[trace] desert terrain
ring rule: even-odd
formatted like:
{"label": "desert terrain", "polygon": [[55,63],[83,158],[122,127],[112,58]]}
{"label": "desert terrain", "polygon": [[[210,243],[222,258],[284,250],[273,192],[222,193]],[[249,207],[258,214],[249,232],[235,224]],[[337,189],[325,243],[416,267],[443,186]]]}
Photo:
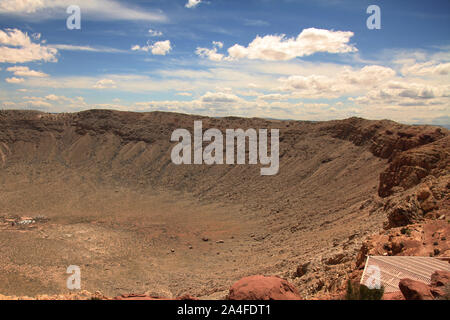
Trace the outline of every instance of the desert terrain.
{"label": "desert terrain", "polygon": [[[171,298],[186,294],[202,299],[224,299],[233,283],[244,277],[258,274],[279,276],[292,282],[304,298],[318,298],[343,289],[351,273],[360,268],[362,247],[366,254],[378,246],[367,243],[369,236],[404,226],[434,220],[444,232],[448,232],[449,184],[449,135],[447,129],[429,126],[408,126],[389,121],[371,121],[358,118],[324,122],[288,121],[236,118],[213,118],[161,112],[143,113],[94,110],[77,113],[53,114],[30,111],[0,111],[0,295],[16,296],[54,295],[68,293],[66,268],[70,265],[81,266],[82,290],[114,296],[126,293],[144,293]],[[192,129],[195,120],[202,120],[204,128],[280,129],[280,170],[277,176],[260,176],[260,165],[174,165],[171,161],[171,133],[178,128]],[[432,246],[419,254],[449,255],[448,238],[444,239],[437,250]],[[392,252],[388,254],[402,254],[402,249]]]}

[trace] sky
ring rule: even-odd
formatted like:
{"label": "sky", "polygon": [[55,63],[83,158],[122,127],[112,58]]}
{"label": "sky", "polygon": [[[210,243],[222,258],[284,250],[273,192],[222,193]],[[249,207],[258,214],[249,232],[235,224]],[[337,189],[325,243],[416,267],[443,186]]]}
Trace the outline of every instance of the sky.
{"label": "sky", "polygon": [[[373,0],[148,0],[0,0],[0,109],[31,109],[49,112],[74,112],[90,109],[111,109],[143,112],[164,111],[215,116],[235,116],[306,120],[342,119],[356,116],[371,119],[389,119],[404,123],[450,125],[450,0],[430,0],[388,1]],[[375,4],[380,10],[380,29],[368,28],[367,21],[374,12],[366,9]],[[74,27],[73,11],[67,11],[72,4],[80,9],[80,29]]]}

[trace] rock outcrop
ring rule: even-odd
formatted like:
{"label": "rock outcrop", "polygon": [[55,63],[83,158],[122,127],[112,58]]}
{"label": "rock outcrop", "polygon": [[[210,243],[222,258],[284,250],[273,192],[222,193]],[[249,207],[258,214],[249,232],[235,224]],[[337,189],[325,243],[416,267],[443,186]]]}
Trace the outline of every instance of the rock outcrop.
{"label": "rock outcrop", "polygon": [[268,277],[260,275],[256,275],[241,279],[231,287],[228,297],[229,300],[301,300],[301,297],[296,288],[291,284],[285,280],[277,277]]}
{"label": "rock outcrop", "polygon": [[367,256],[425,256],[444,257],[450,255],[450,241],[448,240],[450,236],[450,223],[444,220],[435,220],[420,224],[410,225],[406,227],[396,228],[381,231],[380,234],[370,236],[363,244],[358,254],[356,261],[356,266],[362,269]]}
{"label": "rock outcrop", "polygon": [[384,197],[392,195],[396,187],[405,190],[417,185],[426,177],[430,175],[439,177],[448,173],[450,157],[450,138],[448,136],[432,143],[403,152],[393,158],[389,166],[380,176],[379,196]]}
{"label": "rock outcrop", "polygon": [[406,300],[433,300],[434,298],[429,287],[425,283],[405,278],[407,279],[402,279],[399,283],[399,287]]}
{"label": "rock outcrop", "polygon": [[402,279],[399,284],[399,287],[403,295],[405,300],[428,300],[441,299],[445,297],[448,299],[449,298],[450,272],[446,271],[437,271],[431,275],[431,284],[427,285],[422,282],[409,279]]}

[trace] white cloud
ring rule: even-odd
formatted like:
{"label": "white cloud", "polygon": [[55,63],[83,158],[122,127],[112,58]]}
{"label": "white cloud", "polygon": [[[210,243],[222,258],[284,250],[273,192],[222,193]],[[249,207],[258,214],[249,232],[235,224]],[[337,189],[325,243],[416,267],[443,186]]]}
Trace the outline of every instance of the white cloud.
{"label": "white cloud", "polygon": [[94,108],[94,105],[89,105],[85,102],[83,97],[78,97],[72,98],[61,95],[50,94],[44,97],[28,96],[22,96],[23,102],[16,102],[15,107],[19,109],[26,107],[27,108],[33,107],[39,110],[45,109],[47,111],[51,111],[58,112],[66,110],[67,111],[76,111],[81,110],[90,109]]}
{"label": "white cloud", "polygon": [[201,57],[209,59],[209,60],[218,62],[223,60],[224,56],[224,55],[217,52],[217,48],[210,49],[197,47],[199,48],[196,49],[196,54]]}
{"label": "white cloud", "polygon": [[358,51],[356,47],[349,43],[350,39],[355,33],[348,31],[331,31],[323,29],[310,28],[304,30],[295,38],[288,38],[284,35],[269,35],[262,37],[257,36],[247,47],[242,46],[237,44],[228,49],[229,59],[233,60],[246,58],[249,59],[256,59],[272,61],[284,61],[293,59],[297,57],[308,56],[318,52],[339,53],[345,53]]}
{"label": "white cloud", "polygon": [[43,8],[45,6],[43,0],[3,0],[0,4],[0,12],[9,13],[18,13],[16,12],[25,13],[34,13],[38,10]]}
{"label": "white cloud", "polygon": [[103,89],[116,88],[116,83],[114,80],[108,79],[104,79],[97,81],[97,83],[92,87],[98,89]]}
{"label": "white cloud", "polygon": [[5,80],[7,83],[16,84],[22,83],[26,80],[22,78],[11,77],[13,78],[6,78]]}
{"label": "white cloud", "polygon": [[39,71],[31,70],[28,67],[24,66],[14,66],[6,69],[8,71],[13,73],[14,75],[24,77],[46,77],[49,75]]}
{"label": "white cloud", "polygon": [[212,61],[219,62],[223,60],[225,55],[218,53],[218,49],[224,48],[223,47],[223,43],[218,41],[213,41],[213,47],[212,49],[197,47],[196,52],[197,55],[203,58],[206,58]]}
{"label": "white cloud", "polygon": [[360,69],[355,70],[347,66],[341,69],[338,74],[330,76],[331,75],[314,74],[305,76],[301,75],[295,75],[279,79],[282,84],[279,90],[292,92],[294,95],[310,98],[336,98],[348,94],[354,94],[362,91],[366,91],[394,78],[397,73],[390,68],[375,65],[373,66],[366,66]]}
{"label": "white cloud", "polygon": [[[40,101],[54,104],[51,110],[66,111],[102,107],[113,108],[121,110],[146,111],[159,110],[217,116],[235,115],[240,116],[318,120],[339,119],[356,116],[374,119],[387,118],[403,122],[418,122],[417,118],[424,119],[431,123],[435,118],[448,119],[450,102],[450,87],[449,78],[435,73],[425,77],[410,77],[401,73],[404,64],[399,65],[384,57],[385,65],[368,65],[361,67],[354,67],[340,63],[325,63],[294,60],[289,62],[285,61],[244,60],[220,64],[205,64],[200,68],[196,67],[162,68],[148,74],[104,74],[93,77],[54,77],[26,79],[24,86],[28,88],[40,88],[34,92],[42,92],[43,87],[56,91],[59,97],[63,90],[102,88],[115,88],[114,93],[155,93],[159,96],[172,94],[180,96],[180,99],[134,103],[110,101],[110,96],[104,104],[77,103],[54,101],[48,96]],[[407,65],[424,64],[426,60],[410,60]],[[425,67],[435,66],[446,62],[429,59],[437,63],[426,64]],[[2,101],[14,101],[14,97],[5,96]],[[215,43],[213,48],[217,48],[219,54],[219,45]]]}
{"label": "white cloud", "polygon": [[260,100],[269,101],[278,101],[287,100],[289,99],[289,95],[285,95],[276,93],[277,94],[273,94],[261,95],[257,98]]}
{"label": "white cloud", "polygon": [[46,96],[45,95],[45,99],[51,101],[72,101],[71,99],[64,96],[58,96],[54,94],[50,94]]}
{"label": "white cloud", "polygon": [[213,46],[214,46],[221,49],[222,47],[223,49],[224,44],[222,42],[218,41],[213,41]]}
{"label": "white cloud", "polygon": [[95,52],[116,53],[120,53],[127,52],[122,50],[113,48],[105,47],[98,47],[84,46],[78,45],[58,44],[52,44],[47,46],[53,48],[60,50],[73,51],[80,51]]}
{"label": "white cloud", "polygon": [[203,0],[188,0],[188,1],[185,6],[187,8],[194,8],[198,6],[202,1]]}
{"label": "white cloud", "polygon": [[207,92],[206,94],[202,96],[200,100],[205,103],[229,103],[238,102],[242,100],[242,99],[237,96],[233,94],[221,92]]}
{"label": "white cloud", "polygon": [[187,97],[192,96],[192,94],[188,92],[180,92],[176,94],[179,96],[183,96]]}
{"label": "white cloud", "polygon": [[442,85],[433,85],[426,83],[421,83],[413,82],[406,80],[389,81],[378,88],[369,89],[365,95],[354,98],[350,98],[350,100],[362,105],[372,105],[395,106],[399,107],[406,106],[435,106],[440,105],[445,106],[449,105],[450,101],[448,93],[449,86],[444,84]]}
{"label": "white cloud", "polygon": [[151,29],[149,29],[149,32],[148,30],[150,36],[153,37],[159,37],[163,36],[163,33],[160,31],[155,30]]}
{"label": "white cloud", "polygon": [[30,100],[25,102],[27,105],[31,105],[31,106],[39,108],[40,107],[48,108],[52,107],[52,105],[51,103],[40,100]]}
{"label": "white cloud", "polygon": [[[166,17],[161,13],[147,11],[141,8],[134,8],[127,6],[120,2],[115,0],[79,0],[75,2],[82,10],[83,17],[88,18],[93,18],[97,20],[132,20],[155,21],[165,21]],[[20,16],[35,17],[39,19],[44,19],[60,17],[62,13],[65,15],[66,8],[74,4],[72,0],[2,0],[0,3],[0,14],[4,14]]]}
{"label": "white cloud", "polygon": [[56,62],[57,49],[42,45],[37,43],[33,43],[27,33],[24,33],[17,29],[6,29],[4,30],[0,30],[0,63],[22,63],[34,61]]}
{"label": "white cloud", "polygon": [[172,43],[168,40],[164,41],[161,41],[157,42],[152,45],[152,51],[151,49],[152,54],[157,55],[165,55],[171,51],[172,49],[171,44]]}
{"label": "white cloud", "polygon": [[436,61],[429,61],[422,63],[417,63],[410,65],[406,65],[402,68],[402,72],[404,75],[421,76],[428,76],[441,75],[441,76],[450,74],[450,63],[440,63]]}
{"label": "white cloud", "polygon": [[162,41],[156,42],[153,44],[148,43],[146,46],[142,46],[136,45],[131,48],[132,51],[140,51],[149,52],[149,51],[154,55],[165,55],[169,53],[172,49],[171,43],[170,40],[165,40],[167,41]]}

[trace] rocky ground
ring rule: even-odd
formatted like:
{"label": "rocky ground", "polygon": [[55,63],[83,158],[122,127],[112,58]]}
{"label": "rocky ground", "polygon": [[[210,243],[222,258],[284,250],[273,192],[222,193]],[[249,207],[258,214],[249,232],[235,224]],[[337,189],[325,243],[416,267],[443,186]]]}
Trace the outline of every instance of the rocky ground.
{"label": "rocky ground", "polygon": [[[0,112],[0,292],[9,296],[67,299],[112,297],[127,293],[146,293],[145,297],[177,298],[189,294],[200,299],[222,299],[230,296],[230,287],[240,279],[252,275],[276,276],[288,280],[295,290],[286,290],[286,285],[270,279],[269,284],[305,299],[341,298],[348,279],[358,279],[366,254],[449,256],[449,130],[427,126],[407,126],[388,121],[369,121],[357,118],[319,123],[232,118],[219,119],[162,113],[125,113],[99,110],[72,114],[52,114],[14,111]],[[205,128],[280,128],[280,174],[273,177],[260,177],[258,166],[174,166],[170,160],[170,134],[177,128],[192,128],[194,120],[202,120]],[[98,294],[81,293],[69,295],[65,286],[67,265],[81,266],[84,289]]]}

